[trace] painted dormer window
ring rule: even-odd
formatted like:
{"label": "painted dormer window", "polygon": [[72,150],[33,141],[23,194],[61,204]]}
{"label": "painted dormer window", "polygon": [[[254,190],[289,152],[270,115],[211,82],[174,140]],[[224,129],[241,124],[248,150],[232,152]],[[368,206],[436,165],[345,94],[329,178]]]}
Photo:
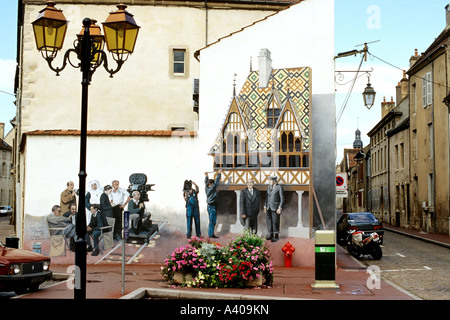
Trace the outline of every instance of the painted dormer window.
{"label": "painted dormer window", "polygon": [[240,121],[237,113],[231,113],[228,118],[228,121],[223,134],[222,151],[223,158],[222,159],[222,167],[246,167],[247,163],[247,147],[246,136],[245,131]]}
{"label": "painted dormer window", "polygon": [[281,117],[283,117],[276,128],[277,132],[275,139],[275,167],[286,168],[304,167],[309,165],[308,164],[307,156],[303,155],[302,139],[302,135],[296,122],[293,114],[290,110],[286,110]]}
{"label": "painted dormer window", "polygon": [[281,107],[278,100],[272,91],[271,97],[270,95],[268,105],[266,110],[267,118],[267,127],[270,128],[274,128],[277,122],[281,112]]}

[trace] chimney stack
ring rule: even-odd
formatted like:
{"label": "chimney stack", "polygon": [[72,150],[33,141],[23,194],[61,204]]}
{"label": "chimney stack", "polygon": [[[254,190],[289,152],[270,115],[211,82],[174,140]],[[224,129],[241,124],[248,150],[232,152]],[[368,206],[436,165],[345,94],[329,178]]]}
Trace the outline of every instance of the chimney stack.
{"label": "chimney stack", "polygon": [[448,4],[445,6],[446,16],[446,28],[449,27],[450,23],[450,4]]}
{"label": "chimney stack", "polygon": [[265,88],[268,86],[271,74],[272,74],[272,65],[271,54],[269,50],[265,48],[260,50],[260,55],[258,56],[259,62],[259,88]]}
{"label": "chimney stack", "polygon": [[3,141],[4,137],[4,133],[5,125],[4,123],[0,123],[0,139],[2,139]]}
{"label": "chimney stack", "polygon": [[406,97],[408,93],[408,81],[406,76],[406,72],[407,71],[403,70],[403,77],[398,84],[396,88],[396,105],[398,105],[402,99]]}
{"label": "chimney stack", "polygon": [[382,118],[384,118],[384,116],[388,114],[388,112],[392,110],[395,106],[395,102],[393,101],[393,97],[391,97],[391,101],[390,102],[386,102],[386,97],[384,97],[382,102],[381,105]]}
{"label": "chimney stack", "polygon": [[415,49],[415,53],[413,57],[412,55],[409,61],[410,61],[410,67],[412,67],[417,61],[418,60],[420,59],[420,55],[418,55],[418,49]]}

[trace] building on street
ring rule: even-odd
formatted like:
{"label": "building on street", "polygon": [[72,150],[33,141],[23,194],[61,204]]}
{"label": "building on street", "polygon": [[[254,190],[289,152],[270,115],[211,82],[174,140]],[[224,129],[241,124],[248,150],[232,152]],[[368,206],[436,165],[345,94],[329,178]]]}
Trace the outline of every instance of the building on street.
{"label": "building on street", "polygon": [[449,125],[450,117],[449,108],[443,100],[449,95],[448,84],[448,78],[450,74],[448,63],[450,36],[450,7],[446,5],[446,25],[444,29],[420,56],[415,55],[413,63],[407,73],[409,77],[410,107],[411,166],[411,199],[413,204],[411,210],[414,218],[411,224],[413,228],[435,233],[449,233],[450,190],[449,143]]}

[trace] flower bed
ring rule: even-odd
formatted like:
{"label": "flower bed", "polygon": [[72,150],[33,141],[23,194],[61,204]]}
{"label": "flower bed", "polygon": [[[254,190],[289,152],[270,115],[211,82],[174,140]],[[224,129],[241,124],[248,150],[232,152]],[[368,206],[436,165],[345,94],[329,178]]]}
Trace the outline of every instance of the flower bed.
{"label": "flower bed", "polygon": [[200,238],[192,238],[187,245],[176,248],[170,256],[164,261],[164,265],[161,268],[161,273],[170,284],[175,283],[174,278],[175,274],[180,272],[185,275],[189,274],[189,277],[182,277],[187,280],[182,284],[191,287],[217,287],[238,288],[248,286],[261,278],[260,284],[271,285],[273,280],[273,271],[272,264],[268,250],[262,238],[256,235],[249,233],[244,233],[239,235],[225,246]]}

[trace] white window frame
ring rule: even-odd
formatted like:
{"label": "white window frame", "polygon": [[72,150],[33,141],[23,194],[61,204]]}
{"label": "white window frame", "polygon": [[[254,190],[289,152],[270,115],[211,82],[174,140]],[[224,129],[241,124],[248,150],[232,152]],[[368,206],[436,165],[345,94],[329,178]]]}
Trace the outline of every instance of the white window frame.
{"label": "white window frame", "polygon": [[432,104],[432,87],[433,89],[432,82],[432,75],[431,71],[428,71],[422,79],[422,103],[424,108]]}
{"label": "white window frame", "polygon": [[[169,76],[172,78],[188,78],[189,76],[189,51],[187,47],[188,46],[170,46],[169,49]],[[184,61],[175,61],[175,51],[184,51]],[[183,72],[175,72],[175,63],[182,63],[184,64],[184,68]]]}

